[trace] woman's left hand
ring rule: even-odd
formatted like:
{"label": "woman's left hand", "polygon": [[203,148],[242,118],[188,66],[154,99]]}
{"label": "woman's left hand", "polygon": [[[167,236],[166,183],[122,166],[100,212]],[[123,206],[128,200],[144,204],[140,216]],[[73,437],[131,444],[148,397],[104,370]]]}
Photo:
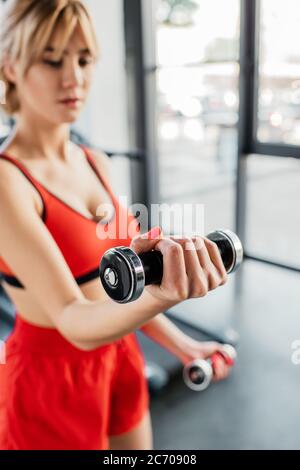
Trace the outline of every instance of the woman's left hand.
{"label": "woman's left hand", "polygon": [[[197,341],[191,338],[188,338],[181,347],[179,352],[178,352],[177,356],[182,363],[186,365],[196,359],[207,359],[211,358],[214,354],[219,352],[224,353],[222,346],[222,344],[215,342],[203,342]],[[216,355],[213,362],[214,374],[213,381],[219,381],[227,378],[231,370],[231,366],[227,364],[225,360],[222,356]]]}

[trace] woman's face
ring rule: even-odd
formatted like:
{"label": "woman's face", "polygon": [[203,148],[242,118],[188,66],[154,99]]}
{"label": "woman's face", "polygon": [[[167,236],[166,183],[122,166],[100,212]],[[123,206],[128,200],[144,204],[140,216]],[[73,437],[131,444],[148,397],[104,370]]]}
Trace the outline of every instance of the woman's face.
{"label": "woman's face", "polygon": [[59,38],[58,32],[54,33],[49,44],[44,52],[40,61],[32,65],[25,76],[21,77],[17,72],[16,82],[20,104],[20,114],[26,111],[26,115],[32,113],[41,118],[44,118],[52,124],[72,123],[76,120],[86,100],[90,87],[95,61],[87,47],[85,40],[80,28],[76,28],[63,53],[63,56],[58,59],[55,53]]}

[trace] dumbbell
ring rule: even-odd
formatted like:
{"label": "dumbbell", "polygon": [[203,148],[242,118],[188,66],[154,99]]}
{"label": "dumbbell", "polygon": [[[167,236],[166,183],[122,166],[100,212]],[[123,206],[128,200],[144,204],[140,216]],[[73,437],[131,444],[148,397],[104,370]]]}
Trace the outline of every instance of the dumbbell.
{"label": "dumbbell", "polygon": [[214,374],[214,362],[219,356],[229,365],[233,365],[235,358],[236,360],[237,355],[236,351],[234,347],[228,344],[224,344],[221,351],[216,352],[211,358],[203,360],[204,359],[197,359],[184,366],[183,371],[183,379],[185,383],[191,390],[196,391],[202,391],[206,389],[210,384]]}
{"label": "dumbbell", "polygon": [[[128,247],[121,246],[106,251],[101,259],[99,273],[102,284],[107,294],[115,301],[119,303],[126,303],[131,302],[139,298],[143,292],[145,286],[152,284],[160,284],[163,276],[163,257],[161,252],[153,250],[138,255]],[[231,273],[237,270],[241,263],[243,258],[243,248],[241,242],[236,234],[229,230],[220,229],[208,234],[207,237],[217,244],[227,273]]]}

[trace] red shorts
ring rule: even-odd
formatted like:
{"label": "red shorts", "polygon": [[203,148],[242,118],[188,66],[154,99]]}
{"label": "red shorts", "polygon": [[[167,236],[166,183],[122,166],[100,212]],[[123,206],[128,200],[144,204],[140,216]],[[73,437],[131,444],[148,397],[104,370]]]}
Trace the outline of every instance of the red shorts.
{"label": "red shorts", "polygon": [[103,450],[109,448],[108,436],[118,435],[129,431],[137,425],[149,409],[149,398],[147,382],[145,375],[145,361],[135,334],[129,334],[120,340],[87,352],[83,352],[70,344],[56,330],[38,327],[24,321],[18,316],[14,330],[6,343],[6,365],[0,365],[0,449],[14,450]]}

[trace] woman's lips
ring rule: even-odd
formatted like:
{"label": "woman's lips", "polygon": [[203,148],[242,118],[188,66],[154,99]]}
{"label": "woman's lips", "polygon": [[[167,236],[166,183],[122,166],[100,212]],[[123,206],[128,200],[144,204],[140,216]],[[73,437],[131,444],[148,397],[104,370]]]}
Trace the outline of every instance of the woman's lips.
{"label": "woman's lips", "polygon": [[78,98],[71,98],[69,99],[61,100],[60,103],[61,104],[70,108],[72,108],[74,109],[80,106],[81,100]]}

